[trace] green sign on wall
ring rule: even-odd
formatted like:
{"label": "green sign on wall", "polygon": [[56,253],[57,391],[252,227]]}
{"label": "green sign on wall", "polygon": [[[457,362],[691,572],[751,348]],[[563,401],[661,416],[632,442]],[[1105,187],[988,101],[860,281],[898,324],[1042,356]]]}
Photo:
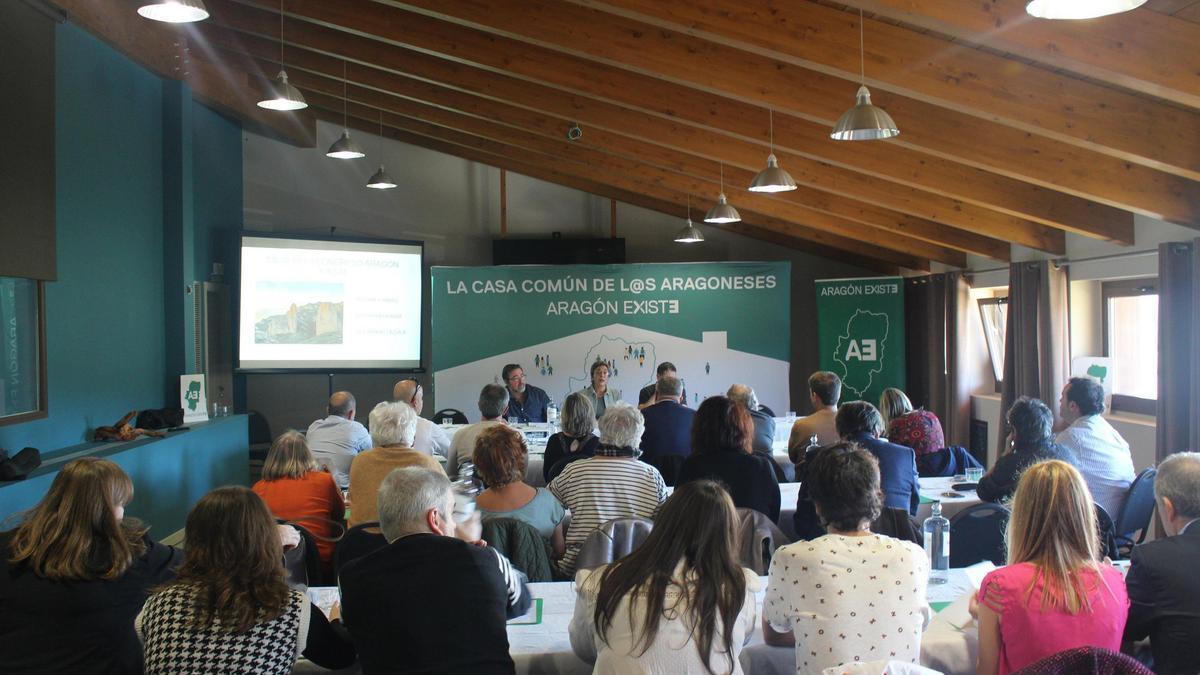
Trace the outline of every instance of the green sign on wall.
{"label": "green sign on wall", "polygon": [[905,342],[903,280],[899,277],[861,278],[816,281],[820,359],[820,368],[836,373],[843,381],[841,401],[864,400],[877,405],[882,390],[888,387],[905,388]]}

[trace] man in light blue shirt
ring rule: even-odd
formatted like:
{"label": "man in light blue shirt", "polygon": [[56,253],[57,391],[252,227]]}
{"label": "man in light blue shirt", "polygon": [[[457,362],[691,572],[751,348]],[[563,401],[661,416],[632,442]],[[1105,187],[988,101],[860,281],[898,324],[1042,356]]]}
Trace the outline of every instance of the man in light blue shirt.
{"label": "man in light blue shirt", "polygon": [[1111,518],[1116,519],[1135,474],[1129,445],[1102,416],[1104,409],[1104,391],[1101,384],[1089,378],[1072,377],[1063,389],[1060,399],[1060,418],[1067,426],[1057,435],[1056,442],[1074,452],[1078,460],[1078,467],[1088,485],[1095,502],[1104,508]]}
{"label": "man in light blue shirt", "polygon": [[363,425],[355,421],[356,400],[349,391],[338,391],[331,396],[327,408],[328,416],[312,423],[308,429],[306,436],[308,447],[323,470],[329,471],[340,488],[347,489],[349,485],[349,470],[354,457],[360,452],[371,448],[373,444],[369,433]]}

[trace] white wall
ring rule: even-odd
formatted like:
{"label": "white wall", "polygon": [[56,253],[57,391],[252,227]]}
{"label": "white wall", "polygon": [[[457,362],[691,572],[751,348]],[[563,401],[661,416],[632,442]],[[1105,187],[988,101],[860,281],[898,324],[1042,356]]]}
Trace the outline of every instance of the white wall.
{"label": "white wall", "polygon": [[[342,129],[318,121],[316,148],[301,149],[250,133],[243,134],[244,227],[251,230],[328,235],[332,226],[340,236],[424,240],[428,265],[491,265],[491,240],[499,235],[499,169],[360,132],[353,135],[369,156],[358,160],[333,160],[323,155]],[[792,341],[804,342],[815,311],[812,283],[814,279],[871,275],[866,270],[724,231],[701,222],[712,195],[703,195],[692,216],[707,237],[703,244],[681,245],[671,240],[683,223],[677,218],[625,204],[618,204],[617,235],[625,238],[627,262],[786,260],[792,262]],[[609,237],[610,200],[508,172],[507,177],[508,230],[511,237],[547,237],[556,230],[566,237]],[[361,417],[390,389],[394,374],[332,378],[320,375],[251,375],[246,378],[247,407],[265,413],[275,433],[286,427],[303,427],[323,412],[325,392],[351,384],[358,395]],[[808,396],[799,392],[809,372],[815,369],[816,347],[811,348],[813,363],[805,363],[806,344],[793,348],[792,389],[793,408],[802,411]],[[381,191],[364,188],[368,177],[378,168],[380,156],[399,188]],[[431,387],[424,412],[427,416],[438,407]],[[426,341],[424,359],[428,364],[431,346]]]}

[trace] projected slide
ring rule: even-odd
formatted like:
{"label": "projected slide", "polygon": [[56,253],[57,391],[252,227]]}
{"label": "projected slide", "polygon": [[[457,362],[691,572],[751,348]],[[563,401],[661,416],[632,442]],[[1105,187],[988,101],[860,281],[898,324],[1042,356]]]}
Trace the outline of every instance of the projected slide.
{"label": "projected slide", "polygon": [[420,366],[421,279],[422,247],[420,243],[356,242],[282,238],[246,235],[242,239],[239,350],[240,369],[390,369]]}

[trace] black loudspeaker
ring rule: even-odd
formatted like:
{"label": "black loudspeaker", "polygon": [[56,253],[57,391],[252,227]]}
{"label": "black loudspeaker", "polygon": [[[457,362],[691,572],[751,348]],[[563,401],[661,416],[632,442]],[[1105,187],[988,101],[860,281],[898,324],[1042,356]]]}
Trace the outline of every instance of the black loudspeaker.
{"label": "black loudspeaker", "polygon": [[506,239],[493,239],[493,265],[543,264],[622,264],[626,262],[625,249],[625,240],[621,238],[576,239],[562,238],[540,239]]}

